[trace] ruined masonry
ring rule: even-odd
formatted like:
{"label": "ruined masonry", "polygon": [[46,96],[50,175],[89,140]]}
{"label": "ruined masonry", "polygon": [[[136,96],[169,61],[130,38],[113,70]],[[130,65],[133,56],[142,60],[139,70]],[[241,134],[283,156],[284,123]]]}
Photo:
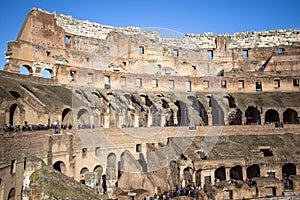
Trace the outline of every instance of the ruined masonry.
{"label": "ruined masonry", "polygon": [[[2,128],[0,135],[0,199],[141,199],[166,192],[196,199],[300,199],[300,128],[299,124],[300,34],[300,30],[272,30],[260,32],[244,32],[231,34],[186,34],[176,38],[161,37],[157,31],[144,30],[137,27],[114,27],[77,19],[64,15],[33,8],[28,14],[15,41],[9,41],[5,54],[7,62],[0,74],[0,124]],[[181,188],[188,193],[177,193]]]}

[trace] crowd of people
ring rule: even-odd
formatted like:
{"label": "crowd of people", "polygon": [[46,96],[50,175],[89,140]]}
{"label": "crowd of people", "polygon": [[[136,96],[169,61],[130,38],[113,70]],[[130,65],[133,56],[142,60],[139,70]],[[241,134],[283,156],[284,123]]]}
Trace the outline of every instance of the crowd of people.
{"label": "crowd of people", "polygon": [[198,192],[201,188],[200,186],[196,187],[193,183],[191,184],[189,184],[185,187],[179,187],[177,184],[175,190],[172,190],[166,191],[161,194],[154,194],[153,200],[166,200],[171,199],[176,197],[181,196],[198,197]]}
{"label": "crowd of people", "polygon": [[61,125],[61,127],[60,128],[59,123],[55,122],[53,124],[47,125],[40,124],[34,125],[36,124],[30,124],[26,121],[25,120],[24,125],[21,126],[21,125],[12,126],[11,124],[7,125],[8,124],[4,124],[3,129],[4,132],[11,132],[28,131],[35,131],[46,130],[53,129],[56,134],[60,133],[59,132],[59,129],[72,129],[72,125],[71,124],[67,125]]}

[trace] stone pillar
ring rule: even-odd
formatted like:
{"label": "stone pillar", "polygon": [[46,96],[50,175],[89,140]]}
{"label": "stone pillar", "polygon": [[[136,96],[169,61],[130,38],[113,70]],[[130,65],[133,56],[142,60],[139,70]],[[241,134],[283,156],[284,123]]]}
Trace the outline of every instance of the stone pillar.
{"label": "stone pillar", "polygon": [[161,126],[164,127],[166,122],[166,118],[165,114],[161,114]]}
{"label": "stone pillar", "polygon": [[232,168],[227,168],[226,166],[225,170],[226,180],[230,180],[230,169]]}
{"label": "stone pillar", "polygon": [[211,111],[209,111],[207,112],[208,118],[208,125],[211,126],[212,124],[212,116]]}
{"label": "stone pillar", "polygon": [[242,167],[242,173],[243,179],[244,181],[247,177],[247,167]]}
{"label": "stone pillar", "polygon": [[96,118],[92,115],[90,115],[90,123],[91,127],[94,126],[94,118]]}
{"label": "stone pillar", "polygon": [[139,127],[139,116],[138,115],[134,115],[134,127]]}
{"label": "stone pillar", "polygon": [[109,128],[110,121],[110,117],[109,114],[105,114],[104,117],[104,123],[103,127],[105,128]]}
{"label": "stone pillar", "polygon": [[148,127],[152,127],[153,123],[152,119],[152,115],[150,114],[148,114],[148,120],[147,125]]}

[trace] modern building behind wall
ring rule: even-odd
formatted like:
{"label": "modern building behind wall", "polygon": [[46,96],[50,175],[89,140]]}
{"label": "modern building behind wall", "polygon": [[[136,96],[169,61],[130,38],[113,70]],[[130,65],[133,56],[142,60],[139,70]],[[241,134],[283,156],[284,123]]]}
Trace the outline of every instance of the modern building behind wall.
{"label": "modern building behind wall", "polygon": [[[140,189],[147,191],[136,198],[145,198],[146,193],[152,195],[193,185],[198,188],[197,196],[206,199],[244,199],[266,198],[276,196],[282,198],[297,198],[300,194],[300,128],[299,124],[300,30],[273,30],[261,32],[244,32],[232,34],[185,34],[181,39],[163,38],[156,32],[133,27],[119,28],[76,19],[64,15],[33,8],[27,16],[16,40],[8,42],[5,68],[0,73],[0,123],[2,127],[0,151],[0,199],[46,199],[55,194],[36,184],[38,171],[50,165],[59,172],[52,180],[61,175],[76,187],[76,181],[95,189],[97,184],[99,194],[89,198],[104,198],[105,194],[112,198],[129,198],[115,191],[131,192]],[[80,193],[88,195],[95,191],[83,187]]]}

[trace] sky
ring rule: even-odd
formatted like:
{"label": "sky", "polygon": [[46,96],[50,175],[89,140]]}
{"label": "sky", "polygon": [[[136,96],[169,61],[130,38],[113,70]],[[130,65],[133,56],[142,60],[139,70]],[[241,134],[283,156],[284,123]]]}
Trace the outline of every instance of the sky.
{"label": "sky", "polygon": [[15,40],[29,11],[34,7],[42,9],[51,12],[56,12],[60,14],[70,15],[74,18],[119,27],[135,26],[142,28],[154,27],[173,30],[183,34],[189,33],[202,34],[205,32],[212,32],[216,34],[252,31],[263,31],[281,29],[295,29],[300,30],[300,0],[1,0],[0,13],[0,52],[0,70],[2,70],[6,62],[4,53],[7,49],[7,42]]}

